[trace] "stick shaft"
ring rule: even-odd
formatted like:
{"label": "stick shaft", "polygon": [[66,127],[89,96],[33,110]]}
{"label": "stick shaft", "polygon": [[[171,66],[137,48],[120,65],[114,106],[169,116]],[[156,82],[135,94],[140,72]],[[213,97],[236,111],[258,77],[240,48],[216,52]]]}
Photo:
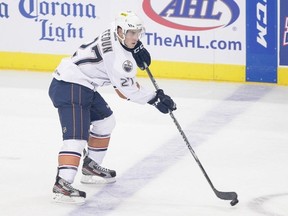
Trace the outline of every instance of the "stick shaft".
{"label": "stick shaft", "polygon": [[[187,137],[181,127],[179,123],[171,110],[169,110],[169,114],[177,128],[183,139],[190,152],[194,158],[201,170],[209,184],[212,189],[217,197],[221,199],[228,200],[238,199],[237,198],[237,194],[234,192],[221,192],[216,189],[213,184],[204,168],[201,163],[198,157],[192,147]],[[150,70],[148,66],[146,64],[146,71],[156,90],[160,89]]]}

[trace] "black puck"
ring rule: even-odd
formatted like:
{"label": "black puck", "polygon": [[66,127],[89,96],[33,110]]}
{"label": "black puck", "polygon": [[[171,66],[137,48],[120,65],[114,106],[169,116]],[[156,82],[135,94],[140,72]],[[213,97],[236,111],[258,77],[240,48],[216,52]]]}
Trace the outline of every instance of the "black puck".
{"label": "black puck", "polygon": [[231,206],[235,206],[239,201],[237,198],[235,199],[233,199],[230,203]]}

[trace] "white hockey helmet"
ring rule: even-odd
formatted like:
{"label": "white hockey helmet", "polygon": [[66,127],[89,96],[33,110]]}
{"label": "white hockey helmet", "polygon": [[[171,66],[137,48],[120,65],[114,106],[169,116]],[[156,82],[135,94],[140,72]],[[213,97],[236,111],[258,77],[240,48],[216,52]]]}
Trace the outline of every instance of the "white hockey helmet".
{"label": "white hockey helmet", "polygon": [[137,15],[131,11],[123,11],[118,14],[115,20],[115,22],[116,32],[118,27],[121,27],[123,34],[126,35],[127,31],[130,30],[141,30],[141,34],[140,37],[145,33],[145,29],[143,25],[143,23]]}

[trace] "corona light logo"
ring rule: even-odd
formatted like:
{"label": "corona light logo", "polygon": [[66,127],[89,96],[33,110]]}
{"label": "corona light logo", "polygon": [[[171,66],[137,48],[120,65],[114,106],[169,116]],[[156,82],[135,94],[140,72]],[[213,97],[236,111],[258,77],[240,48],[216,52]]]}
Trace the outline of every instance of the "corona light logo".
{"label": "corona light logo", "polygon": [[240,10],[238,4],[233,0],[162,0],[161,2],[158,0],[143,0],[143,9],[147,16],[156,22],[167,27],[180,30],[195,31],[202,31],[209,30],[226,27],[230,25],[235,22],[238,18],[240,14]]}

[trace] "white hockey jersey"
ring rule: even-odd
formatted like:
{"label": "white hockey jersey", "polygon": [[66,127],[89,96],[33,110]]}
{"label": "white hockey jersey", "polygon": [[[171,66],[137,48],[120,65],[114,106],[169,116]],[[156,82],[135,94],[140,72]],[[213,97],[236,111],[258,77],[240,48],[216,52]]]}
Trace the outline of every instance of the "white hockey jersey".
{"label": "white hockey jersey", "polygon": [[137,65],[132,55],[132,53],[124,49],[118,40],[117,36],[113,28],[112,28],[105,31],[93,41],[90,43],[82,45],[74,54],[72,57],[64,58],[54,72],[53,77],[58,80],[62,80],[67,82],[76,83],[87,87],[94,91],[99,87],[107,85],[112,85],[120,91],[127,99],[137,103],[144,104],[155,97],[155,92],[144,88],[141,86],[137,86],[136,79]]}

